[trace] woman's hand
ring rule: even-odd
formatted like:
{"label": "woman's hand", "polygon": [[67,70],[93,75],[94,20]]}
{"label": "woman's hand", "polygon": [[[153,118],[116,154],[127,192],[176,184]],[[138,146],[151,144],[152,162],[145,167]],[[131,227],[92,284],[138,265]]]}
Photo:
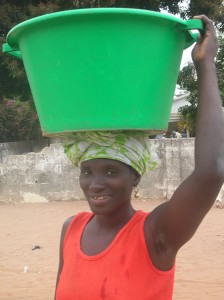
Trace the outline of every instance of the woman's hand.
{"label": "woman's hand", "polygon": [[210,62],[214,63],[214,60],[216,56],[218,49],[218,42],[215,30],[213,23],[209,18],[204,15],[199,15],[201,16],[195,16],[194,19],[199,19],[203,21],[205,30],[199,37],[197,42],[195,46],[192,51],[192,59],[196,67],[200,64],[206,62],[210,63]]}

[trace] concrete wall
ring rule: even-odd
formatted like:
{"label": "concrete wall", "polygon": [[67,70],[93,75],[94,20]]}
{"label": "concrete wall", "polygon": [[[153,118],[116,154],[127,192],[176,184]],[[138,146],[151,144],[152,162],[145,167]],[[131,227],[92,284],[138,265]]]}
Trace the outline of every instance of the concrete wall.
{"label": "concrete wall", "polygon": [[[0,144],[0,201],[9,202],[42,202],[62,200],[67,200],[84,199],[78,183],[79,170],[73,166],[64,154],[62,145],[58,142],[45,139],[37,142],[26,142],[6,143]],[[164,139],[160,140],[151,140],[157,149],[159,164],[157,170],[148,173],[143,177],[139,186],[140,190],[140,196],[144,198],[158,198],[169,199],[172,194],[177,187],[191,172],[194,166],[194,139]]]}

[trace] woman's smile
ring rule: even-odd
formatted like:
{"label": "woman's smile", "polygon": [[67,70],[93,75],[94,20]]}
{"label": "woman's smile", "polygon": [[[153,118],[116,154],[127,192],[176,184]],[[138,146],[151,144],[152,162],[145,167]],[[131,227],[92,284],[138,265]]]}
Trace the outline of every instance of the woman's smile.
{"label": "woman's smile", "polygon": [[111,195],[101,195],[95,196],[97,195],[92,196],[94,195],[89,195],[89,200],[96,205],[105,205],[110,199],[111,201]]}

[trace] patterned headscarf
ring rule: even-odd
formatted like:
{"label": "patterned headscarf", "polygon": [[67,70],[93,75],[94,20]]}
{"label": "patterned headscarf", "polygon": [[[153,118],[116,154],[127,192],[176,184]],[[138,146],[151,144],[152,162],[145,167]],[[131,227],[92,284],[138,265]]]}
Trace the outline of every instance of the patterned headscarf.
{"label": "patterned headscarf", "polygon": [[149,170],[154,170],[157,165],[157,157],[155,152],[149,142],[148,133],[141,131],[88,131],[86,132],[76,132],[71,134],[68,142],[66,142],[64,146],[65,152],[75,166],[80,167],[80,164],[84,161],[99,158],[104,158],[118,160],[134,168],[141,176]]}

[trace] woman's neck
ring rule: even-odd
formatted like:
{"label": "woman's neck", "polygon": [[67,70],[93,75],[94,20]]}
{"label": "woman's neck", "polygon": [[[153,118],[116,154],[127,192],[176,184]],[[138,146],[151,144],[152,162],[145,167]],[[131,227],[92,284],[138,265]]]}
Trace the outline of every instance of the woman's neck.
{"label": "woman's neck", "polygon": [[97,228],[100,230],[104,229],[107,230],[119,228],[122,228],[132,217],[135,213],[136,212],[132,206],[132,205],[127,206],[129,207],[122,207],[118,210],[109,214],[95,214],[93,218],[92,217],[92,221],[96,227]]}

